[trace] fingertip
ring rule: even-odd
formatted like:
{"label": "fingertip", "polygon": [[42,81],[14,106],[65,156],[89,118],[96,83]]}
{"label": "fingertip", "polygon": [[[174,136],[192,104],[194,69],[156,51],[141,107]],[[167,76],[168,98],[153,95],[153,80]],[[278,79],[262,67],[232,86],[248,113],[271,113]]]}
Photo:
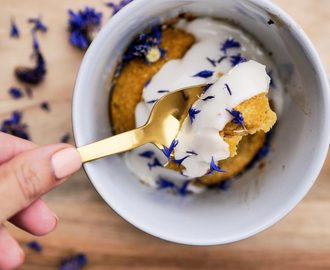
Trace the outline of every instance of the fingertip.
{"label": "fingertip", "polygon": [[0,260],[0,269],[5,270],[13,269],[17,267],[23,263],[25,258],[25,254],[23,250],[19,245],[15,239],[11,236],[6,228],[2,225],[0,228],[0,255],[1,253]]}
{"label": "fingertip", "polygon": [[58,224],[58,217],[50,210],[46,204],[42,199],[38,199],[26,208],[21,211],[14,216],[9,220],[12,223],[16,226],[36,236],[43,236],[48,234],[55,230]]}
{"label": "fingertip", "polygon": [[77,149],[73,147],[69,147],[61,150],[55,153],[52,157],[51,162],[53,170],[55,177],[59,180],[64,178],[74,173],[75,172],[80,168],[82,164],[82,160],[80,155]]}

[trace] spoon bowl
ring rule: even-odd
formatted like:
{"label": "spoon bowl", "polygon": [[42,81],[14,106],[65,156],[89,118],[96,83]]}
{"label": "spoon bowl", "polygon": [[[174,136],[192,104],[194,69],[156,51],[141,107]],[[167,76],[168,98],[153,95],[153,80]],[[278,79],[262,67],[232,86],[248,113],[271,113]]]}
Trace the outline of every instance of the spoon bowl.
{"label": "spoon bowl", "polygon": [[188,113],[189,108],[199,97],[207,85],[198,85],[177,90],[167,94],[158,100],[155,104],[145,125],[136,129],[126,132],[77,148],[82,158],[82,162],[86,162],[112,155],[133,149],[147,143],[152,143],[162,151],[164,147],[169,147],[171,143],[175,138],[178,133],[182,123]]}

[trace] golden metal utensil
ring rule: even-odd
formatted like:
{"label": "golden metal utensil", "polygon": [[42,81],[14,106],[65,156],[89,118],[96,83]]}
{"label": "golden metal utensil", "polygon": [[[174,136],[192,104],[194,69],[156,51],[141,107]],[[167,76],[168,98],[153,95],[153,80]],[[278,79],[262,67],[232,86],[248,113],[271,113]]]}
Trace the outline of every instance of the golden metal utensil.
{"label": "golden metal utensil", "polygon": [[80,154],[83,162],[87,162],[104,157],[133,149],[147,143],[152,143],[161,150],[164,149],[164,146],[169,147],[171,143],[177,135],[183,121],[188,114],[188,111],[190,107],[198,98],[202,93],[206,85],[200,85],[198,86],[189,87],[174,91],[160,98],[155,104],[145,125],[139,128],[101,140],[78,148]]}

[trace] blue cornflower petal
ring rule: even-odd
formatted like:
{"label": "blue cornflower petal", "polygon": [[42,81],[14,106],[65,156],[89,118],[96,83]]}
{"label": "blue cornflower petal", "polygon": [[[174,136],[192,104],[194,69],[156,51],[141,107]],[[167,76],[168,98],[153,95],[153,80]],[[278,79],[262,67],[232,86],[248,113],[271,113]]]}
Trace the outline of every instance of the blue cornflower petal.
{"label": "blue cornflower petal", "polygon": [[164,147],[163,145],[164,149],[162,149],[162,151],[167,158],[169,162],[170,160],[170,156],[173,150],[177,145],[178,144],[178,140],[176,140],[174,139],[171,144],[169,148],[168,149],[165,145]]}
{"label": "blue cornflower petal", "polygon": [[206,98],[202,99],[203,101],[207,101],[207,100],[215,98],[215,95],[211,96],[207,96]]}
{"label": "blue cornflower petal", "polygon": [[216,67],[216,61],[211,59],[207,57],[206,59],[215,67]]}
{"label": "blue cornflower petal", "polygon": [[19,37],[19,31],[17,26],[14,20],[12,18],[11,22],[11,26],[10,37]]}
{"label": "blue cornflower petal", "polygon": [[171,91],[167,90],[160,90],[156,92],[160,93],[169,93]]}
{"label": "blue cornflower petal", "polygon": [[112,8],[113,8],[113,15],[120,11],[122,8],[134,0],[123,0],[118,4],[112,2],[104,3],[108,6]]}
{"label": "blue cornflower petal", "polygon": [[218,64],[222,62],[222,60],[226,59],[228,57],[226,56],[222,56],[217,62]]}
{"label": "blue cornflower petal", "polygon": [[228,190],[230,186],[230,179],[226,179],[226,180],[220,182],[220,189],[223,190]]}
{"label": "blue cornflower petal", "polygon": [[146,57],[147,57],[148,54],[151,48],[156,47],[158,48],[161,57],[165,58],[165,54],[167,51],[160,47],[158,47],[162,37],[162,30],[164,26],[160,25],[156,27],[152,26],[151,32],[150,34],[146,34],[142,33],[140,35],[129,47],[122,58],[125,61],[130,60],[134,58],[143,58],[146,63],[150,64]]}
{"label": "blue cornflower petal", "polygon": [[267,73],[270,78],[270,86],[271,86],[275,89],[276,89],[276,85],[274,83],[272,76],[272,70],[271,70]]}
{"label": "blue cornflower petal", "polygon": [[186,153],[194,155],[198,155],[196,152],[192,151],[186,151]]}
{"label": "blue cornflower petal", "polygon": [[32,18],[28,19],[29,24],[30,23],[33,23],[34,25],[33,29],[31,30],[34,32],[39,30],[43,32],[46,32],[47,31],[47,27],[46,25],[42,23],[40,16],[39,18]]}
{"label": "blue cornflower petal", "polygon": [[203,91],[203,95],[209,88],[209,87],[213,85],[212,83],[208,83],[205,87]]}
{"label": "blue cornflower petal", "polygon": [[160,99],[155,99],[153,100],[148,101],[145,103],[152,104],[158,101]]}
{"label": "blue cornflower petal", "polygon": [[148,163],[148,166],[150,170],[154,167],[158,167],[156,166],[160,167],[164,167],[163,166],[155,156],[154,161],[151,165],[151,163]]}
{"label": "blue cornflower petal", "polygon": [[214,71],[204,70],[194,75],[193,76],[193,77],[197,77],[208,78],[212,76],[213,76]]}
{"label": "blue cornflower petal", "polygon": [[21,89],[15,87],[11,87],[9,90],[9,94],[10,94],[12,98],[17,99],[21,98],[22,96],[23,98],[23,94],[21,90]]}
{"label": "blue cornflower petal", "polygon": [[159,178],[159,179],[156,183],[158,187],[158,188],[163,189],[165,189],[170,188],[175,190],[177,189],[176,185],[172,182],[162,178]]}
{"label": "blue cornflower petal", "polygon": [[61,270],[80,270],[84,266],[87,264],[87,256],[83,253],[79,253],[71,257],[63,259],[58,269]]}
{"label": "blue cornflower petal", "polygon": [[204,175],[207,175],[212,174],[213,176],[213,171],[215,170],[219,172],[229,172],[227,171],[221,170],[221,168],[217,165],[215,164],[213,156],[212,157],[212,158],[210,166],[210,171]]}
{"label": "blue cornflower petal", "polygon": [[160,53],[160,57],[165,59],[166,61],[166,58],[165,53],[169,52],[162,47],[160,47],[158,48]]}
{"label": "blue cornflower petal", "polygon": [[31,241],[27,244],[29,248],[34,250],[39,253],[43,252],[42,251],[42,246],[36,241]]}
{"label": "blue cornflower petal", "polygon": [[230,95],[232,95],[232,93],[229,86],[227,85],[229,84],[224,83],[226,84],[224,84]]}
{"label": "blue cornflower petal", "polygon": [[193,123],[193,119],[195,119],[195,115],[201,112],[201,110],[193,109],[192,106],[192,104],[188,111],[189,116],[191,121],[191,126]]}
{"label": "blue cornflower petal", "polygon": [[227,112],[231,114],[231,115],[235,118],[231,120],[233,121],[238,125],[242,125],[244,129],[246,129],[243,121],[244,120],[241,112],[237,111],[233,109],[231,111],[227,109],[226,110]]}
{"label": "blue cornflower petal", "polygon": [[146,88],[149,84],[151,80],[147,80],[144,85],[144,88]]}
{"label": "blue cornflower petal", "polygon": [[63,143],[68,143],[68,142],[70,138],[70,134],[68,133],[67,133],[63,135],[60,141]]}
{"label": "blue cornflower petal", "polygon": [[180,187],[182,188],[178,189],[178,194],[183,195],[181,196],[185,196],[187,194],[192,193],[191,191],[187,190],[187,188],[190,182],[190,180],[188,180]]}
{"label": "blue cornflower petal", "polygon": [[10,119],[5,119],[1,124],[0,131],[5,133],[9,134],[25,139],[29,140],[29,136],[27,132],[27,125],[22,123],[21,124],[22,113],[18,111],[14,111]]}
{"label": "blue cornflower petal", "polygon": [[230,61],[232,64],[232,66],[235,66],[246,61],[246,58],[242,58],[240,53],[239,53],[236,55],[230,56],[231,60]]}
{"label": "blue cornflower petal", "polygon": [[92,34],[100,29],[101,25],[102,13],[100,12],[96,12],[94,8],[87,7],[83,10],[80,10],[76,13],[70,9],[68,12],[69,16],[68,25],[69,25],[68,30],[71,34],[69,41],[74,46],[78,47],[82,49],[87,49],[90,44],[92,40]]}
{"label": "blue cornflower petal", "polygon": [[266,156],[269,152],[269,146],[267,145],[265,145],[257,152],[256,157],[259,159],[261,159]]}
{"label": "blue cornflower petal", "polygon": [[33,32],[32,34],[33,42],[33,49],[36,51],[40,50],[39,49],[39,44],[37,40],[36,36]]}
{"label": "blue cornflower petal", "polygon": [[33,55],[36,59],[36,63],[35,67],[32,68],[19,66],[20,67],[16,67],[14,71],[16,76],[19,80],[27,83],[36,84],[40,83],[43,80],[46,73],[46,64],[44,59],[39,49],[39,45],[35,35],[33,35],[33,47],[34,51]]}
{"label": "blue cornflower petal", "polygon": [[191,156],[189,155],[188,155],[183,158],[176,160],[174,159],[173,161],[175,164],[176,162],[178,167],[181,166],[182,162],[187,158]]}
{"label": "blue cornflower petal", "polygon": [[220,50],[224,52],[226,55],[227,53],[227,49],[232,48],[239,48],[241,46],[239,42],[235,41],[232,37],[232,40],[231,38],[227,38],[225,42],[221,44],[223,45],[222,46]]}
{"label": "blue cornflower petal", "polygon": [[152,151],[146,151],[137,155],[139,155],[139,156],[147,158],[151,158],[154,154],[154,152]]}
{"label": "blue cornflower petal", "polygon": [[49,103],[45,101],[46,102],[42,102],[40,106],[41,106],[41,108],[47,111],[50,111]]}

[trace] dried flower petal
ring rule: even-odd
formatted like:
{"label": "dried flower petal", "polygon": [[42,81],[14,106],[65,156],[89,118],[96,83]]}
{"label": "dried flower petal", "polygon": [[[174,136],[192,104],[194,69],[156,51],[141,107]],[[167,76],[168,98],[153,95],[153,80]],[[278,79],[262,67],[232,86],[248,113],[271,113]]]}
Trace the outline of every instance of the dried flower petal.
{"label": "dried flower petal", "polygon": [[216,67],[216,61],[211,59],[207,57],[206,59],[215,67]]}
{"label": "dried flower petal", "polygon": [[222,60],[226,59],[228,57],[226,56],[222,56],[217,62],[218,64],[222,62]]}
{"label": "dried flower petal", "polygon": [[148,163],[148,166],[150,170],[154,167],[158,167],[156,166],[160,167],[164,167],[163,166],[155,156],[154,161],[151,165],[151,163]]}
{"label": "dried flower petal", "polygon": [[210,166],[210,171],[205,174],[206,175],[212,174],[213,175],[214,170],[218,171],[219,172],[229,172],[227,171],[221,170],[221,168],[217,165],[215,164],[213,156],[212,157],[212,158]]}
{"label": "dried flower petal", "polygon": [[164,149],[162,149],[162,151],[167,158],[169,162],[170,160],[170,156],[173,150],[177,145],[178,144],[178,140],[176,140],[174,139],[171,144],[169,148],[167,148],[167,147],[163,145]]}
{"label": "dried flower petal", "polygon": [[274,71],[271,70],[267,73],[270,78],[270,86],[272,86],[275,90],[276,88],[276,84],[275,86],[272,76],[272,72]]}
{"label": "dried flower petal", "polygon": [[71,34],[69,41],[72,45],[80,48],[86,50],[92,41],[94,34],[100,30],[101,25],[102,13],[100,12],[96,12],[94,8],[85,7],[85,10],[79,10],[77,14],[71,10],[68,11],[69,15],[69,18],[68,22],[69,26],[68,30]]}
{"label": "dried flower petal", "polygon": [[152,151],[146,151],[137,155],[139,155],[139,156],[147,158],[151,158],[154,154],[154,152]]}
{"label": "dried flower petal", "polygon": [[242,125],[244,129],[246,129],[243,121],[244,120],[241,112],[237,111],[233,109],[231,111],[227,109],[226,110],[227,112],[231,114],[231,115],[235,118],[231,120],[233,121],[238,125]]}
{"label": "dried flower petal", "polygon": [[35,241],[30,241],[27,245],[29,248],[34,250],[39,253],[43,252],[42,251],[42,247],[38,242],[34,240]]}
{"label": "dried flower petal", "polygon": [[197,77],[208,78],[212,76],[213,76],[214,71],[204,70],[194,75],[193,76],[193,77]]}
{"label": "dried flower petal", "polygon": [[232,48],[239,48],[241,46],[239,42],[235,41],[234,38],[230,39],[232,38],[227,38],[225,42],[221,44],[223,45],[222,46],[220,50],[224,52],[226,55],[227,53],[227,49]]}
{"label": "dried flower petal", "polygon": [[215,98],[215,95],[211,96],[207,96],[206,98],[202,99],[203,101],[207,101],[207,100]]}
{"label": "dried flower petal", "polygon": [[193,109],[192,106],[192,104],[188,111],[189,116],[191,121],[191,126],[193,123],[193,119],[195,119],[195,115],[201,112],[201,110]]}
{"label": "dried flower petal", "polygon": [[41,108],[47,111],[50,111],[49,103],[45,101],[46,102],[42,102],[40,106]]}
{"label": "dried flower petal", "polygon": [[171,91],[167,90],[160,90],[156,92],[160,93],[169,93]]}
{"label": "dried flower petal", "polygon": [[198,155],[196,152],[192,151],[186,151],[186,153],[194,155]]}
{"label": "dried flower petal", "polygon": [[185,196],[187,194],[192,193],[191,191],[187,190],[187,188],[190,182],[188,179],[181,187],[182,188],[178,189],[178,194],[183,195],[181,196]]}
{"label": "dried flower petal", "polygon": [[229,84],[224,83],[226,84],[224,84],[230,95],[232,95],[232,93],[228,85]]}
{"label": "dried flower petal", "polygon": [[232,64],[232,66],[235,66],[246,61],[246,58],[242,58],[241,55],[241,53],[236,54],[238,55],[230,56],[231,60],[230,61]]}
{"label": "dried flower petal", "polygon": [[43,32],[46,32],[47,30],[47,26],[43,24],[40,17],[38,18],[32,18],[28,19],[29,24],[30,23],[33,23],[34,25],[33,29],[31,30],[34,32],[38,31],[39,30]]}
{"label": "dried flower petal", "polygon": [[9,94],[10,94],[12,98],[17,99],[21,98],[22,96],[23,98],[23,94],[21,90],[21,89],[15,87],[11,87],[9,90]]}
{"label": "dried flower petal", "polygon": [[70,134],[68,133],[67,133],[63,135],[60,141],[63,143],[68,143],[68,142],[70,138]]}
{"label": "dried flower petal", "polygon": [[203,95],[209,88],[209,87],[213,85],[212,83],[208,83],[205,87],[203,91]]}
{"label": "dried flower petal", "polygon": [[118,4],[112,2],[104,3],[108,6],[112,8],[113,8],[113,15],[120,11],[122,8],[134,0],[123,0]]}
{"label": "dried flower petal", "polygon": [[189,155],[188,155],[183,158],[176,160],[175,158],[173,161],[175,164],[176,162],[178,167],[181,166],[182,162],[187,158],[191,156]]}
{"label": "dried flower petal", "polygon": [[[163,25],[159,25],[156,27],[152,26],[151,33],[147,34],[141,33],[139,37],[131,44],[125,53],[122,59],[126,61],[130,60],[134,58],[140,58],[144,59],[146,63],[150,64],[150,62],[155,62],[161,57],[165,58],[166,50],[158,46],[160,42],[162,37],[162,33]],[[155,54],[158,57],[150,57]]]}
{"label": "dried flower petal", "polygon": [[31,67],[24,67],[20,66],[16,67],[14,71],[16,76],[20,81],[33,84],[37,84],[41,82],[43,80],[46,73],[46,66],[45,61],[39,49],[39,45],[35,36],[34,34],[33,36],[33,45],[34,51],[33,55],[36,59],[36,63],[35,67],[29,68]]}
{"label": "dried flower petal", "polygon": [[144,88],[146,88],[149,84],[151,80],[147,80],[144,85]]}
{"label": "dried flower petal", "polygon": [[160,99],[156,99],[148,101],[145,103],[151,104],[155,103]]}
{"label": "dried flower petal", "polygon": [[159,178],[159,179],[156,183],[159,189],[165,189],[170,188],[174,190],[176,190],[177,189],[175,184],[172,182],[162,178]]}
{"label": "dried flower petal", "polygon": [[11,26],[10,37],[19,37],[19,31],[17,26],[14,20],[12,18],[11,22]]}
{"label": "dried flower petal", "polygon": [[58,269],[61,270],[80,270],[84,266],[87,264],[87,256],[83,253],[79,253],[69,258],[64,258],[61,263]]}
{"label": "dried flower petal", "polygon": [[0,131],[5,133],[9,134],[25,139],[29,140],[29,136],[27,132],[27,125],[22,123],[21,124],[22,113],[17,111],[14,111],[12,114],[12,118],[10,119],[5,119],[1,124],[1,126]]}

